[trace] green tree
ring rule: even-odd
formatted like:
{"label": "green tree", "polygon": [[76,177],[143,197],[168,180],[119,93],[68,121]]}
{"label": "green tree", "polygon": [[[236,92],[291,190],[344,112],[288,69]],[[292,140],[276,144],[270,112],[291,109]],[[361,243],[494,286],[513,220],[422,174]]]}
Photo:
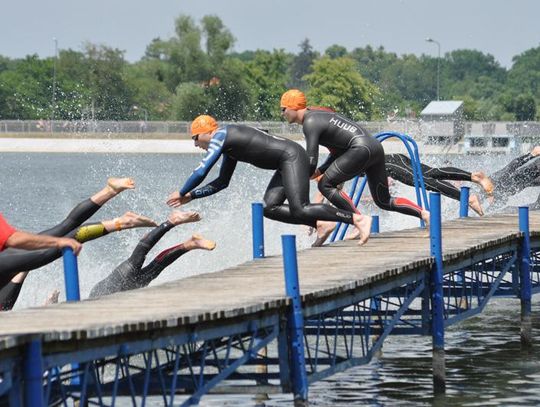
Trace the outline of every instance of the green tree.
{"label": "green tree", "polygon": [[300,45],[300,53],[293,58],[290,70],[290,83],[288,87],[303,89],[305,89],[306,84],[304,80],[305,75],[310,73],[313,62],[319,57],[318,52],[314,51],[307,37]]}
{"label": "green tree", "polygon": [[528,50],[513,58],[513,65],[508,74],[509,80],[509,88],[518,93],[527,93],[532,95],[536,99],[536,103],[540,104],[540,46]]}
{"label": "green tree", "polygon": [[304,77],[310,88],[307,95],[310,104],[319,104],[330,107],[354,120],[369,120],[377,113],[373,103],[378,96],[378,89],[362,77],[358,71],[355,61],[347,57],[332,59],[328,57],[324,57],[313,63],[313,72]]}
{"label": "green tree", "polygon": [[130,117],[132,110],[133,102],[131,90],[128,88],[124,79],[124,69],[126,65],[123,54],[123,51],[105,46],[99,46],[88,43],[85,47],[85,55],[87,60],[88,68],[87,82],[90,93],[92,108],[95,118],[101,120],[122,120]]}
{"label": "green tree", "polygon": [[23,120],[49,118],[51,113],[52,101],[52,94],[53,68],[52,59],[40,60],[37,55],[32,55],[20,60],[15,61],[10,69],[0,72],[0,94],[2,98],[0,118],[5,119],[18,119]]}
{"label": "green tree", "polygon": [[251,102],[247,117],[257,120],[280,120],[279,98],[285,90],[289,79],[288,70],[292,57],[282,49],[271,52],[265,51],[257,51],[252,61],[245,64],[246,79],[251,91]]}
{"label": "green tree", "polygon": [[333,59],[347,56],[347,48],[339,45],[335,44],[326,49],[325,51],[325,55]]}

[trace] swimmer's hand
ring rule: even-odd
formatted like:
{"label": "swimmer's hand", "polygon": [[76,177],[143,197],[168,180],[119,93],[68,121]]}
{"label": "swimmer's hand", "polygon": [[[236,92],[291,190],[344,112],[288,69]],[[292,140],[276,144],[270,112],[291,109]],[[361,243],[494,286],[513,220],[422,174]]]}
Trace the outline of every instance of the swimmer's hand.
{"label": "swimmer's hand", "polygon": [[177,208],[191,201],[192,200],[191,195],[190,193],[187,194],[183,196],[182,197],[178,191],[177,191],[170,194],[167,201],[167,205],[172,207]]}
{"label": "swimmer's hand", "polygon": [[318,182],[322,176],[322,174],[320,170],[318,169],[317,168],[311,176],[310,179]]}

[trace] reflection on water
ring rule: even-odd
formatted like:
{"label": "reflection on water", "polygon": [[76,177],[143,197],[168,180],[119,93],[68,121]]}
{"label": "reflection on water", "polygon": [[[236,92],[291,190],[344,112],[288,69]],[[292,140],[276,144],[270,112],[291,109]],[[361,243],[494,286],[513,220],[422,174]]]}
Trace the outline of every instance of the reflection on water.
{"label": "reflection on water", "polygon": [[[492,301],[484,313],[446,330],[446,356],[447,394],[436,400],[432,395],[431,356],[431,337],[391,337],[385,342],[382,352],[369,365],[357,367],[310,386],[310,406],[391,406],[446,405],[481,406],[540,405],[540,359],[537,352],[525,353],[520,350],[519,333],[519,301],[498,298]],[[169,211],[164,201],[170,192],[178,189],[202,156],[192,155],[11,154],[0,154],[3,177],[0,186],[0,209],[9,221],[20,228],[35,231],[45,229],[64,217],[74,205],[100,189],[108,176],[134,176],[138,185],[137,190],[124,193],[101,209],[93,219],[106,219],[130,209],[162,221]],[[187,208],[199,210],[204,219],[197,224],[184,225],[168,233],[156,248],[156,252],[177,243],[195,231],[217,241],[219,247],[211,254],[200,252],[191,253],[167,269],[154,284],[205,272],[212,272],[250,259],[250,223],[245,215],[250,213],[250,202],[260,201],[272,173],[240,164],[228,189],[215,196],[192,202]],[[82,297],[86,296],[90,288],[130,254],[143,232],[135,230],[112,235],[86,245],[79,259]],[[23,288],[18,308],[41,304],[50,290],[63,287],[61,263],[57,262],[32,273]],[[201,406],[291,406],[291,395],[242,396],[207,396],[201,401]],[[266,254],[280,253],[280,233],[297,233],[299,247],[306,247],[311,243],[303,228],[266,221]],[[495,160],[457,157],[452,159],[464,167],[483,170],[501,167],[508,159]],[[385,213],[381,217],[381,230],[417,226],[417,220],[398,215]],[[540,334],[540,307],[533,296],[533,333],[537,338]],[[458,203],[445,198],[443,202],[445,218],[454,217],[458,212]],[[535,201],[536,189],[514,197],[513,204]],[[414,196],[412,188],[402,187],[399,192],[410,198]],[[215,169],[208,179],[216,175]]]}

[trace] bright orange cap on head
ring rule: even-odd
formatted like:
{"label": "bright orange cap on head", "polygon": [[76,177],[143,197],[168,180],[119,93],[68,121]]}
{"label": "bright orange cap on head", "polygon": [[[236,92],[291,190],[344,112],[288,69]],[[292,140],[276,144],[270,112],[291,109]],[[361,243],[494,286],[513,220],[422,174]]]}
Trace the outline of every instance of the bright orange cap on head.
{"label": "bright orange cap on head", "polygon": [[216,120],[212,117],[208,115],[200,115],[195,118],[191,124],[191,136],[212,132],[218,128],[218,124]]}
{"label": "bright orange cap on head", "polygon": [[290,89],[283,94],[281,98],[281,108],[289,108],[294,110],[298,110],[306,108],[307,104],[306,98],[303,92],[297,89]]}

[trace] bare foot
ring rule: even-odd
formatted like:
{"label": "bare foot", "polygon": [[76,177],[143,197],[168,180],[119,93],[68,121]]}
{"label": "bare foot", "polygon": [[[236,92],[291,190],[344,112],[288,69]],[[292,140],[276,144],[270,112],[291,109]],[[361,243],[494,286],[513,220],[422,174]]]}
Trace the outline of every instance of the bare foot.
{"label": "bare foot", "polygon": [[60,292],[59,290],[55,289],[54,291],[50,293],[45,302],[44,305],[49,305],[58,303],[58,300]]}
{"label": "bare foot", "polygon": [[370,234],[371,230],[372,218],[371,216],[358,214],[354,214],[353,217],[354,226],[358,229],[360,237],[358,245],[364,245],[368,241]]}
{"label": "bare foot", "polygon": [[535,146],[531,151],[531,155],[535,157],[536,156],[540,155],[540,146]]}
{"label": "bare foot", "polygon": [[214,250],[215,246],[216,248],[216,244],[214,241],[206,239],[201,235],[195,233],[187,243],[186,246],[189,244],[190,248],[193,249]]}
{"label": "bare foot", "polygon": [[360,238],[360,234],[358,230],[359,229],[354,229],[354,230],[347,234],[345,238],[345,240],[356,240]]}
{"label": "bare foot", "polygon": [[107,181],[107,187],[108,187],[116,194],[117,194],[127,189],[134,189],[135,187],[135,183],[133,179],[131,178],[109,178]]}
{"label": "bare foot", "polygon": [[488,195],[492,195],[494,187],[492,182],[491,180],[485,173],[481,172],[475,172],[471,174],[471,180],[476,183],[480,185]]}
{"label": "bare foot", "polygon": [[317,229],[317,238],[312,245],[312,247],[318,247],[322,246],[327,239],[334,230],[336,225],[335,222],[323,221],[318,221],[316,231]]}
{"label": "bare foot", "polygon": [[424,221],[427,230],[428,229],[429,231],[430,219],[430,214],[428,211],[424,210],[422,210],[421,215],[423,221]]}
{"label": "bare foot", "polygon": [[151,219],[147,217],[128,211],[123,215],[119,218],[117,218],[117,222],[120,224],[122,229],[131,228],[142,227],[146,227],[157,226],[157,223]]}
{"label": "bare foot", "polygon": [[187,212],[179,211],[172,211],[167,218],[169,222],[175,225],[179,225],[185,223],[196,222],[201,219],[199,213],[192,211],[185,211]]}
{"label": "bare foot", "polygon": [[471,194],[469,198],[469,207],[475,211],[479,216],[483,216],[484,214],[483,210],[480,203],[478,196],[475,194]]}

